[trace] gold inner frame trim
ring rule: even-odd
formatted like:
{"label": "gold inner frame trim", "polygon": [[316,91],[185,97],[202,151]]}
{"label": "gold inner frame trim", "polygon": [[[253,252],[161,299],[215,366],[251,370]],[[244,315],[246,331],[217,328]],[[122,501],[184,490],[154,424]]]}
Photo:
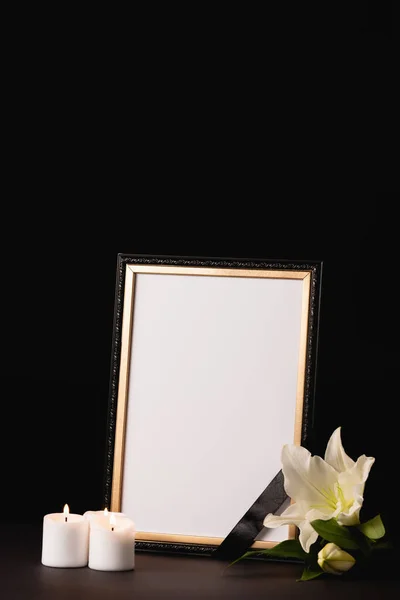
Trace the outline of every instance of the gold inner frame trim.
{"label": "gold inner frame trim", "polygon": [[[126,265],[121,340],[120,365],[118,389],[114,452],[113,472],[110,511],[121,513],[126,423],[127,406],[129,387],[129,371],[133,321],[135,284],[136,274],[155,274],[166,275],[236,277],[303,280],[302,294],[301,327],[295,414],[294,443],[300,446],[301,440],[306,358],[311,275],[310,271],[235,269],[149,265]],[[220,545],[225,538],[160,533],[146,532],[136,532],[136,540],[145,541],[211,545]],[[271,541],[255,541],[251,548],[270,548],[280,542]],[[288,539],[296,537],[296,530],[295,526],[289,526]]]}

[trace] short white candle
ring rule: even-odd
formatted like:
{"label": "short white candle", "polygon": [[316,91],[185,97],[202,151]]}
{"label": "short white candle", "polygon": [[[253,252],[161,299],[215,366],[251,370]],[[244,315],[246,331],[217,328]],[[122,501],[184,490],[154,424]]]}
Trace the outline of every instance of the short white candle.
{"label": "short white candle", "polygon": [[89,523],[82,515],[74,514],[70,514],[68,505],[65,505],[63,513],[53,513],[44,516],[43,523],[42,550],[42,556],[41,561],[43,565],[51,567],[68,568],[85,567],[88,563],[89,541]]}
{"label": "short white candle", "polygon": [[104,515],[104,513],[90,518],[89,560],[88,565],[90,569],[102,571],[125,571],[134,569],[135,561],[135,527],[133,521],[127,517],[111,513]]}

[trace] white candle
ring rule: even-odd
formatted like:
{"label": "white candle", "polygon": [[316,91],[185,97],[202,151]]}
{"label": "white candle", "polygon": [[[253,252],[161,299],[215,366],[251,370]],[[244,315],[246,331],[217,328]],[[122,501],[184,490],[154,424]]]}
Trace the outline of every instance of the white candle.
{"label": "white candle", "polygon": [[88,562],[89,544],[89,522],[82,515],[74,514],[70,514],[68,505],[65,505],[63,513],[53,513],[44,516],[43,523],[42,548],[42,557],[41,561],[43,565],[51,567],[71,568],[87,566]]}
{"label": "white candle", "polygon": [[98,514],[90,519],[89,561],[88,565],[90,569],[102,571],[125,571],[134,569],[135,559],[135,527],[133,521],[125,516],[118,515],[114,513],[110,513],[105,515],[102,511],[102,514]]}

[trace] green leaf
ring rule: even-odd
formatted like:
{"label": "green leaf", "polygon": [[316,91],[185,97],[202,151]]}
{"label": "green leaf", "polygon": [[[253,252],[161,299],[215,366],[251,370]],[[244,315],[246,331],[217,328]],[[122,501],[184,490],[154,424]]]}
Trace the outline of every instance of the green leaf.
{"label": "green leaf", "polygon": [[318,577],[324,573],[320,568],[316,568],[308,565],[304,569],[301,577],[298,581],[306,581],[317,578]]}
{"label": "green leaf", "polygon": [[364,523],[359,525],[358,528],[365,536],[372,540],[377,540],[381,538],[385,535],[385,528],[381,519],[380,515],[378,515]]}
{"label": "green leaf", "polygon": [[353,537],[349,528],[339,525],[335,519],[326,520],[326,521],[318,519],[311,522],[312,525],[316,532],[325,540],[336,544],[343,549],[359,549],[359,544]]}
{"label": "green leaf", "polygon": [[295,539],[291,540],[286,540],[278,544],[272,548],[256,551],[249,551],[228,565],[231,566],[243,559],[258,555],[264,555],[273,558],[293,558],[302,560],[306,559],[308,555],[303,549],[299,541]]}
{"label": "green leaf", "polygon": [[269,549],[263,551],[269,556],[277,558],[296,558],[301,560],[305,560],[308,555],[303,549],[298,539],[292,539],[290,540],[286,540]]}
{"label": "green leaf", "polygon": [[264,553],[264,551],[249,551],[247,552],[229,564],[228,566],[232,566],[238,562],[244,559],[249,558],[252,556],[259,555]]}
{"label": "green leaf", "polygon": [[368,558],[370,557],[372,551],[372,547],[375,542],[374,542],[368,538],[359,530],[357,526],[352,526],[350,529],[354,540],[358,545],[358,547],[364,556]]}

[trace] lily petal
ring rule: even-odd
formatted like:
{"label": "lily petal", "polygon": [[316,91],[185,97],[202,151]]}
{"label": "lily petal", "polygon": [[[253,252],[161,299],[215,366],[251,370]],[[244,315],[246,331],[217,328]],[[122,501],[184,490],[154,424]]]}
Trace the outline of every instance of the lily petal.
{"label": "lily petal", "polygon": [[263,523],[265,527],[273,528],[280,527],[280,526],[293,524],[298,526],[305,518],[305,512],[301,510],[299,506],[295,503],[287,508],[281,515],[277,516],[271,513],[266,516]]}
{"label": "lily petal", "polygon": [[375,461],[375,457],[369,457],[362,455],[357,460],[357,461],[350,470],[340,473],[338,479],[338,483],[343,492],[345,499],[353,497],[355,492],[361,495],[363,494],[365,483],[369,475],[370,470]]}
{"label": "lily petal", "polygon": [[354,525],[359,523],[359,515],[363,502],[363,496],[365,483],[369,475],[370,470],[375,461],[375,457],[368,457],[362,454],[350,470],[340,473],[338,480],[338,488],[340,492],[339,497],[341,496],[341,512],[337,520],[344,525]]}
{"label": "lily petal", "polygon": [[318,539],[318,535],[313,527],[312,528],[311,522],[318,519],[327,520],[331,518],[332,514],[326,514],[317,509],[311,509],[306,513],[305,520],[298,526],[300,530],[299,540],[304,550],[308,553],[312,544]]}
{"label": "lily petal", "polygon": [[323,520],[328,520],[336,516],[333,512],[333,515],[332,513],[328,514],[327,512],[316,509],[310,509],[306,514],[306,520],[311,522],[318,519]]}
{"label": "lily petal", "polygon": [[340,525],[351,526],[359,524],[360,520],[359,516],[361,508],[363,504],[363,497],[357,494],[354,498],[351,505],[347,507],[343,507],[337,516],[337,520]]}
{"label": "lily petal", "polygon": [[335,469],[339,472],[342,472],[352,468],[355,463],[345,452],[342,444],[341,437],[341,427],[338,427],[333,433],[330,438],[327,445],[325,455],[325,461],[329,464]]}
{"label": "lily petal", "polygon": [[[300,530],[299,539],[300,543],[305,552],[309,552],[311,545],[318,539],[318,534],[307,519],[308,517],[305,513],[306,507],[302,505],[294,503],[287,508],[279,517],[269,513],[264,520],[264,526],[272,528],[293,524]],[[314,518],[320,518],[318,511],[312,511]]]}
{"label": "lily petal", "polygon": [[304,551],[308,553],[312,544],[316,541],[318,537],[317,533],[309,521],[303,521],[303,523],[299,525],[300,532],[299,536],[299,540],[302,547]]}
{"label": "lily petal", "polygon": [[336,504],[334,496],[334,487],[338,480],[338,472],[319,456],[311,456],[310,452],[301,446],[291,445],[284,445],[281,457],[285,491],[294,502],[300,501],[307,504],[315,507],[326,506],[331,506],[332,511],[336,509]]}

